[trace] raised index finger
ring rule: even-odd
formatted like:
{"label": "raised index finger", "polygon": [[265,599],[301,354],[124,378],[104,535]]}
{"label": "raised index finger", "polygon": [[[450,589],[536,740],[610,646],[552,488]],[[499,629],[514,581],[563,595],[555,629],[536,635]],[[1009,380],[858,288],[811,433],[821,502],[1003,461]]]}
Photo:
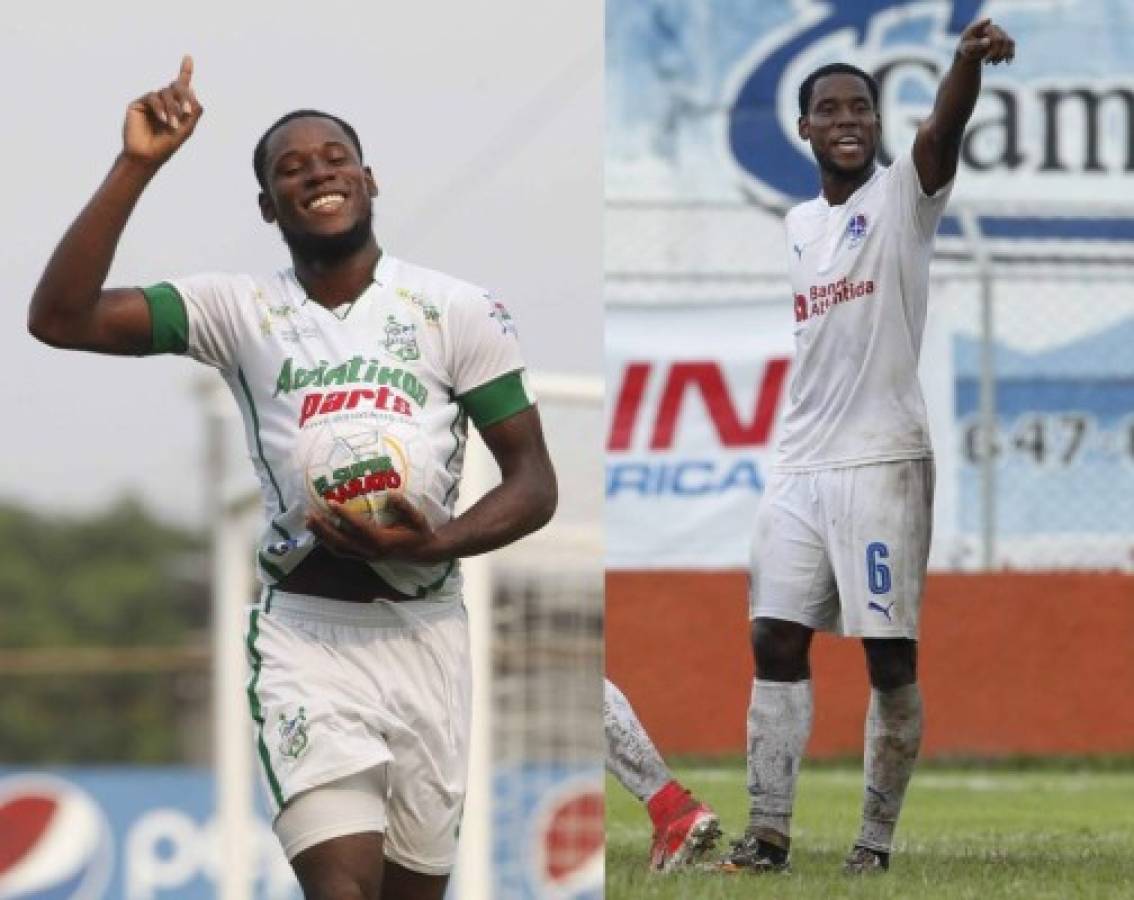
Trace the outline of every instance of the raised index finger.
{"label": "raised index finger", "polygon": [[185,87],[189,86],[193,72],[193,61],[191,55],[185,55],[181,61],[179,73],[175,83]]}

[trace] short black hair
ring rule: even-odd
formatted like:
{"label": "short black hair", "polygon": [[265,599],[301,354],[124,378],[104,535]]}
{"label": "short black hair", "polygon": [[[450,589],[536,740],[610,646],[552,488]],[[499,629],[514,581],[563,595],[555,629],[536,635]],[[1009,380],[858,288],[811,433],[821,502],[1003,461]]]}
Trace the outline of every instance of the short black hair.
{"label": "short black hair", "polygon": [[338,124],[348,136],[358,153],[360,161],[364,158],[360,141],[354,128],[346,121],[332,114],[313,109],[300,109],[288,113],[278,119],[265,131],[256,144],[253,155],[253,167],[258,182],[263,190],[267,191],[267,178],[264,169],[266,161],[266,146],[269,138],[276,130],[294,119],[308,117],[317,117],[327,119]]}
{"label": "short black hair", "polygon": [[852,75],[860,78],[865,82],[869,90],[874,108],[877,112],[879,101],[879,88],[875,79],[866,72],[855,66],[840,62],[822,66],[808,75],[801,84],[799,90],[799,105],[801,118],[807,116],[815,84],[821,78],[829,75],[842,74]]}

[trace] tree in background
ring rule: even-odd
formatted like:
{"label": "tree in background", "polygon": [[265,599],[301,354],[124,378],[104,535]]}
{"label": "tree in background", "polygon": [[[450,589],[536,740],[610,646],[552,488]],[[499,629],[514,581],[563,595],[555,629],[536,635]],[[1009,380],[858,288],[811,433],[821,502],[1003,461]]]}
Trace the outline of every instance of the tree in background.
{"label": "tree in background", "polygon": [[[10,505],[0,505],[0,760],[4,763],[150,763],[183,761],[185,756],[179,731],[180,696],[202,693],[206,672],[199,662],[195,672],[186,648],[201,648],[208,617],[208,570],[203,537],[155,520],[137,500],[127,499],[105,512],[82,518],[47,517]],[[156,649],[147,662],[136,656],[140,648]]]}

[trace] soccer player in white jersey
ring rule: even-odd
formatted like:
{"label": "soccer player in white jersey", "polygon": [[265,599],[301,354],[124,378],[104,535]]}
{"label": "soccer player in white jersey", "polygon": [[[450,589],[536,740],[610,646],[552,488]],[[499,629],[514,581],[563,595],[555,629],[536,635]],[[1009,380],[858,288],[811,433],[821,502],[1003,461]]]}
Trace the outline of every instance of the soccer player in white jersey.
{"label": "soccer player in white jersey", "polygon": [[654,827],[649,864],[652,871],[668,872],[695,863],[712,850],[721,834],[718,816],[709,806],[695,798],[671,773],[622,691],[608,679],[604,679],[603,715],[606,744],[606,767],[628,791],[643,803]]}
{"label": "soccer player in white jersey", "polygon": [[877,85],[869,75],[850,65],[836,64],[816,70],[800,85],[798,135],[810,144],[821,174],[821,195],[790,210],[786,219],[789,267],[794,299],[796,357],[775,470],[758,513],[754,536],[750,610],[756,670],[748,716],[749,825],[721,865],[727,871],[780,871],[787,870],[795,784],[813,718],[808,649],[816,628],[861,638],[872,688],[865,732],[865,787],[861,829],[843,868],[850,873],[887,870],[895,827],[920,744],[922,713],[916,666],[919,610],[930,541],[933,465],[924,404],[916,372],[926,314],[928,274],[934,236],[956,172],[962,138],[978,97],[981,64],[1012,60],[1015,42],[988,19],[970,25],[962,34],[953,63],[941,82],[931,114],[919,125],[913,147],[886,169],[875,162],[880,131]]}
{"label": "soccer player in white jersey", "polygon": [[[54,250],[30,303],[29,330],[53,346],[115,354],[183,353],[219,369],[245,417],[248,449],[263,488],[268,521],[257,557],[264,595],[250,614],[247,644],[252,671],[248,693],[258,756],[276,808],[275,828],[307,897],[440,899],[446,889],[465,792],[470,693],[466,620],[456,559],[502,546],[547,523],[556,506],[556,483],[535,408],[525,388],[514,323],[503,305],[467,283],[395,259],[379,248],[370,221],[377,189],[353,128],[333,116],[309,110],[286,116],[269,128],[253,153],[263,219],[280,227],[294,267],[273,275],[209,275],[179,278],[145,289],[103,287],[120,236],[147,183],[194,132],[203,112],[191,85],[192,61],[186,56],[176,81],[129,104],[121,150],[108,175]],[[410,499],[394,494],[396,521],[382,526],[342,508],[327,516],[304,501],[303,464],[294,451],[302,429],[362,420],[411,430],[436,458],[415,462],[426,473]],[[458,518],[452,511],[470,417],[501,468],[501,484]]]}

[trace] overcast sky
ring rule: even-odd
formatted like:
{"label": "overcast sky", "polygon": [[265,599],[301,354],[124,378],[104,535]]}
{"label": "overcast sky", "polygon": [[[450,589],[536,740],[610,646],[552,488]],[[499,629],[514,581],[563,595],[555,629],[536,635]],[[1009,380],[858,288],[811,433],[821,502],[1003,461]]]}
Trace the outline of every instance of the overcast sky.
{"label": "overcast sky", "polygon": [[[0,496],[48,511],[94,508],[127,490],[141,495],[161,513],[189,523],[201,520],[201,426],[193,384],[211,372],[187,359],[118,359],[55,351],[34,342],[26,333],[26,303],[52,247],[104,175],[119,149],[123,114],[130,100],[173,79],[185,51],[196,59],[195,87],[206,112],[195,134],[145,193],[121,243],[109,283],[139,285],[198,271],[271,271],[289,263],[278,233],[259,219],[250,157],[255,141],[267,125],[292,108],[312,106],[336,113],[355,124],[382,191],[375,210],[379,243],[397,255],[486,286],[506,301],[518,323],[530,369],[598,374],[601,368],[602,8],[600,0],[483,0],[479,2],[221,2],[210,0],[169,8],[131,0],[96,4],[21,3],[8,8],[0,38],[0,80],[4,86],[6,197],[3,216],[0,407],[5,413]],[[601,453],[598,434],[584,452]]]}

